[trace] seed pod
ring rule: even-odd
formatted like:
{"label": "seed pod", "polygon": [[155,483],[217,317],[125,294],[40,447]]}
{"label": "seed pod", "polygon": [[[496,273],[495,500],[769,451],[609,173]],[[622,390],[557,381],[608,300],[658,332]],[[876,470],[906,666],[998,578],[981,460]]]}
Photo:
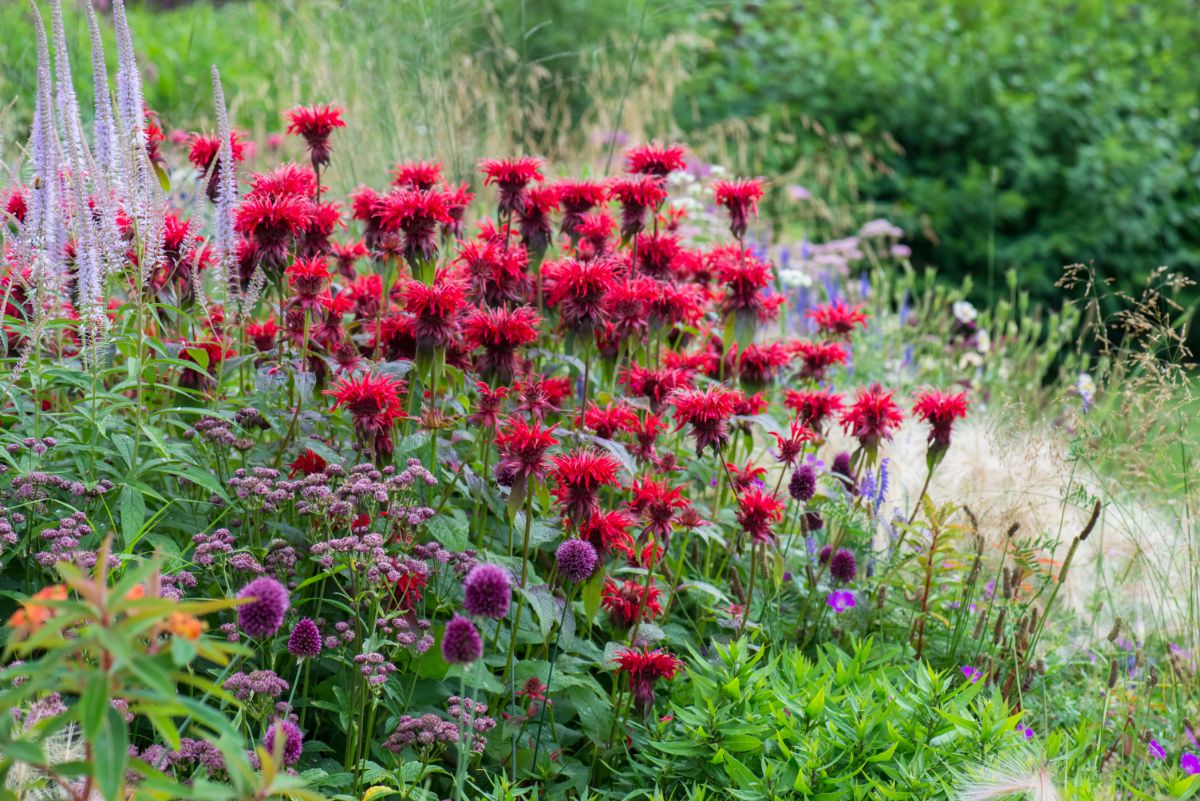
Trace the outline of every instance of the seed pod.
{"label": "seed pod", "polygon": [[1003,578],[1002,597],[1006,599],[1011,598],[1011,581],[1009,568],[1005,567],[1003,571]]}
{"label": "seed pod", "polygon": [[1110,643],[1115,641],[1119,637],[1123,620],[1118,616],[1106,638]]}
{"label": "seed pod", "polygon": [[1017,533],[1020,528],[1020,522],[1013,522],[1008,528],[1006,533],[1006,537],[1010,539]]}
{"label": "seed pod", "polygon": [[975,628],[973,632],[972,639],[977,641],[981,636],[987,621],[987,614],[985,613],[979,617]]}
{"label": "seed pod", "polygon": [[979,522],[977,517],[973,511],[969,506],[964,505],[964,510],[972,526],[972,530],[977,532],[979,528]]}
{"label": "seed pod", "polygon": [[1045,675],[1046,670],[1045,663],[1044,659],[1039,658],[1035,664],[1034,668],[1039,675]]}
{"label": "seed pod", "polygon": [[1101,502],[1096,500],[1090,517],[1086,525],[1077,538],[1077,540],[1081,542],[1086,540],[1094,528],[1098,520],[1101,509]]}
{"label": "seed pod", "polygon": [[1036,631],[1037,627],[1037,623],[1039,618],[1039,613],[1037,608],[1033,607],[1030,611],[1030,631]]}
{"label": "seed pod", "polygon": [[1076,537],[1072,542],[1062,566],[1058,580],[1059,585],[1064,584],[1068,574],[1069,568],[1079,544],[1080,540]]}
{"label": "seed pod", "polygon": [[1144,658],[1144,653],[1140,647],[1136,650],[1135,657],[1135,665],[1139,668],[1143,668],[1145,663]]}
{"label": "seed pod", "polygon": [[1157,686],[1159,679],[1159,673],[1157,667],[1151,663],[1149,670],[1148,687],[1153,688]]}
{"label": "seed pod", "polygon": [[1008,608],[1002,608],[995,624],[993,635],[993,645],[998,645],[1000,641],[1003,630],[1003,626]]}
{"label": "seed pod", "polygon": [[1118,665],[1117,660],[1110,660],[1110,669],[1107,684],[1108,689],[1112,689],[1116,684],[1118,673]]}

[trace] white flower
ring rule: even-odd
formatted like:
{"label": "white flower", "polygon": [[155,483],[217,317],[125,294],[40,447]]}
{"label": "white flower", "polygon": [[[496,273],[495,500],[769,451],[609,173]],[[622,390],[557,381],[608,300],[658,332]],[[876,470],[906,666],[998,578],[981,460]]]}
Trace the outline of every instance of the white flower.
{"label": "white flower", "polygon": [[789,288],[808,287],[812,285],[812,277],[807,273],[802,270],[792,268],[780,270],[780,279],[783,285]]}
{"label": "white flower", "polygon": [[952,311],[955,318],[961,323],[966,324],[973,322],[977,319],[978,313],[976,308],[970,302],[963,300],[955,302],[952,307]]}

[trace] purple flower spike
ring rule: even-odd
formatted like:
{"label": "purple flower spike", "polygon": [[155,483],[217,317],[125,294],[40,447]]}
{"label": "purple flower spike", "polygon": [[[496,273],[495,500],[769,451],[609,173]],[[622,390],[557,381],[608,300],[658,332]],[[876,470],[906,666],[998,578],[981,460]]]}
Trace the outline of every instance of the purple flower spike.
{"label": "purple flower spike", "polygon": [[499,619],[506,615],[510,607],[512,590],[510,577],[508,571],[498,565],[490,564],[479,564],[471,570],[464,582],[464,607],[472,616]]}
{"label": "purple flower spike", "polygon": [[1163,760],[1167,757],[1165,751],[1156,739],[1151,739],[1148,745],[1148,752],[1154,759]]}
{"label": "purple flower spike", "polygon": [[287,648],[290,654],[299,658],[314,658],[320,654],[322,645],[320,632],[314,621],[309,618],[303,618],[294,627],[288,639]]}
{"label": "purple flower spike", "polygon": [[972,666],[968,665],[965,665],[960,668],[964,676],[972,683],[979,681],[982,675],[979,670]]}
{"label": "purple flower spike", "polygon": [[464,617],[456,615],[446,624],[442,644],[442,654],[448,664],[465,664],[473,662],[482,655],[482,641],[478,630],[473,622]]}
{"label": "purple flower spike", "polygon": [[239,627],[250,637],[265,637],[274,634],[282,624],[287,610],[290,604],[287,590],[276,579],[264,576],[254,579],[239,591],[237,598],[249,598],[253,600],[238,607],[237,614]]}

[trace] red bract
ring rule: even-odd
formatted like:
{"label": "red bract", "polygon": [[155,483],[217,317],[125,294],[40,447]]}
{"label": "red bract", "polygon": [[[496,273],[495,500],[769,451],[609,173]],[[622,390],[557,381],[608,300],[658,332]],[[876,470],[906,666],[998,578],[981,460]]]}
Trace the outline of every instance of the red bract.
{"label": "red bract", "polygon": [[599,511],[598,490],[604,486],[616,486],[620,464],[611,455],[588,448],[579,448],[565,454],[557,454],[551,458],[553,466],[551,472],[555,485],[552,491],[564,514],[578,525]]}
{"label": "red bract", "polygon": [[545,251],[553,237],[550,214],[559,207],[559,191],[556,185],[539,184],[525,189],[523,206],[518,213],[518,226],[523,243],[532,253],[539,254]]}
{"label": "red bract", "polygon": [[336,228],[342,225],[341,215],[339,207],[336,203],[311,202],[310,207],[310,218],[305,230],[299,249],[304,256],[328,255],[332,249],[330,238]]}
{"label": "red bract", "polygon": [[479,164],[479,168],[485,175],[484,185],[496,185],[499,191],[499,209],[503,214],[523,211],[525,201],[524,194],[525,187],[531,182],[544,180],[540,169],[543,163],[541,158],[527,156],[510,159],[484,159]]}
{"label": "red bract", "polygon": [[302,136],[310,153],[310,158],[314,168],[328,164],[330,160],[331,148],[328,140],[334,128],[346,127],[342,117],[343,109],[329,104],[318,104],[312,106],[295,108],[285,113],[289,123],[285,132]]}
{"label": "red bract", "polygon": [[725,357],[725,364],[730,374],[738,376],[744,383],[750,386],[759,387],[774,383],[781,369],[787,366],[791,359],[791,355],[785,343],[776,341],[768,344],[750,343],[739,353],[736,343],[732,344]]}
{"label": "red bract", "polygon": [[581,215],[573,230],[582,241],[579,244],[580,256],[593,259],[605,256],[610,248],[610,239],[612,235],[615,222],[605,211],[595,211]]}
{"label": "red bract", "polygon": [[246,334],[251,340],[258,351],[263,352],[273,349],[279,329],[273,316],[261,323],[247,323],[246,328]]}
{"label": "red bract", "polygon": [[802,361],[802,368],[799,377],[815,381],[820,381],[824,379],[829,368],[835,365],[845,364],[848,358],[848,351],[840,342],[814,342],[803,340],[793,343],[792,348]]}
{"label": "red bract", "polygon": [[415,317],[414,333],[417,346],[421,348],[445,348],[453,342],[459,314],[466,305],[466,288],[464,284],[442,272],[437,275],[432,286],[411,279],[404,283],[405,309]]}
{"label": "red bract", "polygon": [[298,259],[287,268],[286,273],[289,285],[296,294],[296,302],[302,309],[311,309],[318,305],[318,297],[329,281],[328,265],[325,259],[321,257],[314,257],[309,259]]}
{"label": "red bract", "polygon": [[667,430],[667,424],[658,416],[651,412],[646,412],[632,429],[637,444],[633,451],[634,455],[643,462],[653,462],[657,459],[655,447],[658,435]]}
{"label": "red bract", "polygon": [[381,195],[373,189],[362,184],[348,196],[351,201],[351,217],[364,223],[364,243],[367,248],[384,250],[387,236],[381,225]]}
{"label": "red bract", "polygon": [[690,503],[683,495],[683,487],[673,487],[665,480],[659,481],[648,477],[632,482],[629,508],[646,522],[646,530],[654,535],[656,539],[664,543],[668,542],[678,512],[689,507]]}
{"label": "red bract", "polygon": [[[222,165],[217,160],[220,149],[220,139],[216,134],[210,135],[196,133],[191,135],[188,140],[189,153],[188,158],[201,174],[208,174],[206,192],[209,198],[215,200],[219,186]],[[230,136],[231,157],[234,163],[242,162],[245,158],[246,145],[242,131],[231,131]]]}
{"label": "red bract", "polygon": [[605,555],[618,552],[630,557],[633,553],[634,540],[628,529],[636,522],[634,517],[624,510],[614,510],[610,511],[597,511],[587,520],[578,527],[581,537],[591,543],[598,553]]}
{"label": "red bract", "polygon": [[878,446],[879,442],[892,437],[893,428],[902,422],[903,416],[899,406],[892,400],[893,392],[886,392],[876,383],[869,387],[858,391],[852,404],[842,412],[840,421],[844,429],[858,440],[863,447],[872,450]]}
{"label": "red bract", "polygon": [[659,600],[660,591],[653,581],[645,586],[637,582],[626,580],[619,584],[610,577],[606,577],[600,605],[609,613],[611,622],[615,628],[622,629],[630,628],[636,620],[651,621],[658,617],[663,611]]}
{"label": "red bract", "polygon": [[607,258],[585,262],[570,258],[566,258],[553,262],[548,262],[542,267],[549,306],[558,308],[562,325],[568,328],[587,331],[604,319],[603,305],[605,296],[615,283],[615,263]]}
{"label": "red bract", "polygon": [[465,270],[470,283],[470,293],[473,298],[489,306],[509,305],[528,302],[532,289],[532,283],[527,275],[528,257],[524,247],[515,246],[506,248],[494,241],[471,240],[460,243],[455,265]]}
{"label": "red bract", "polygon": [[5,212],[19,223],[23,223],[28,209],[25,195],[27,188],[23,186],[16,186],[10,191],[6,200],[4,208]]}
{"label": "red bract", "polygon": [[403,254],[410,259],[420,258],[427,261],[433,258],[437,250],[436,237],[438,225],[452,223],[447,206],[447,198],[444,192],[434,189],[424,190],[400,188],[392,191],[377,202],[375,209],[378,216],[378,226],[386,232],[401,232],[403,236]]}
{"label": "red bract", "polygon": [[445,232],[456,238],[461,239],[463,235],[463,223],[467,209],[475,197],[467,183],[462,183],[456,186],[443,185],[446,208],[451,221],[445,225]]}
{"label": "red bract", "polygon": [[494,429],[497,427],[502,411],[503,400],[508,396],[509,390],[505,387],[498,387],[493,389],[484,382],[478,380],[476,387],[478,398],[474,411],[467,419],[471,425]]}
{"label": "red bract", "polygon": [[560,231],[574,241],[579,237],[578,227],[585,213],[606,201],[607,193],[603,184],[597,181],[575,180],[573,181],[562,181],[557,184],[560,204],[564,213]]}
{"label": "red bract", "polygon": [[434,161],[416,161],[397,164],[392,170],[393,175],[392,186],[424,190],[433,189],[441,180],[441,163]]}
{"label": "red bract", "polygon": [[464,341],[471,350],[483,348],[484,352],[477,360],[476,367],[483,376],[494,377],[504,384],[511,383],[516,369],[516,348],[538,341],[541,317],[529,306],[515,308],[477,309],[468,314],[462,325]]}
{"label": "red bract", "polygon": [[757,216],[759,198],[763,196],[762,182],[758,179],[736,179],[732,181],[714,181],[713,186],[715,204],[727,208],[730,218],[730,230],[734,237],[741,240],[748,227],[748,220],[751,215]]}
{"label": "red bract", "polygon": [[702,456],[704,450],[711,448],[717,453],[725,446],[729,438],[728,421],[735,413],[736,394],[720,385],[713,385],[704,390],[677,390],[667,400],[675,408],[676,431],[686,425],[690,426],[690,434],[696,442],[697,456]]}
{"label": "red bract", "polygon": [[692,383],[691,372],[684,369],[668,367],[655,371],[641,366],[633,362],[622,374],[621,378],[631,395],[648,398],[657,410],[672,393],[679,389],[690,387]]}
{"label": "red bract", "polygon": [[686,164],[684,159],[685,149],[682,145],[674,144],[665,146],[653,143],[630,148],[625,155],[627,172],[662,177],[666,177],[671,173],[685,168]]}
{"label": "red bract", "polygon": [[867,328],[867,317],[861,310],[863,306],[859,305],[853,307],[841,300],[835,300],[830,303],[820,305],[807,311],[806,316],[814,321],[821,332],[840,337],[848,338],[856,327]]}
{"label": "red bract", "polygon": [[676,235],[667,232],[639,234],[636,239],[637,266],[640,271],[655,278],[665,279],[672,276],[674,261],[681,249],[679,239]]}
{"label": "red bract", "polygon": [[628,674],[634,707],[643,715],[647,715],[652,708],[655,700],[654,683],[660,679],[672,679],[683,666],[681,661],[673,655],[664,651],[644,647],[640,650],[628,649],[618,652],[614,659],[617,664],[616,672]]}
{"label": "red bract", "polygon": [[212,389],[217,385],[215,379],[219,372],[219,368],[224,359],[235,355],[235,351],[226,347],[223,343],[209,340],[200,342],[180,342],[179,359],[197,366],[183,368],[179,381],[179,387],[205,391]]}
{"label": "red bract", "polygon": [[544,478],[549,466],[546,455],[550,447],[559,442],[553,435],[554,427],[543,428],[539,421],[531,423],[520,417],[511,417],[496,436],[496,445],[500,458],[495,473],[498,483],[505,486],[522,487],[531,479],[538,480]]}
{"label": "red bract", "polygon": [[798,413],[798,419],[810,428],[819,433],[823,430],[826,420],[841,411],[843,404],[842,396],[829,390],[797,390],[787,389],[785,393],[784,405]]}
{"label": "red bract", "polygon": [[659,177],[644,175],[635,177],[625,177],[612,179],[609,184],[609,195],[621,204],[621,232],[623,237],[633,236],[644,229],[646,211],[657,207],[667,199],[668,194]]}
{"label": "red bract", "polygon": [[944,451],[950,444],[953,424],[956,419],[965,418],[967,414],[968,401],[966,392],[948,393],[938,390],[922,390],[917,396],[912,413],[931,426],[928,442],[932,451]]}
{"label": "red bract", "polygon": [[771,527],[783,519],[784,504],[776,494],[757,486],[751,486],[738,496],[739,509],[737,515],[739,526],[752,538],[753,542],[761,544],[774,541],[774,534]]}
{"label": "red bract", "polygon": [[318,186],[315,172],[308,166],[286,163],[265,174],[255,174],[251,180],[251,189],[247,194],[247,198],[267,196],[296,195],[306,198],[314,196],[317,192]]}
{"label": "red bract", "polygon": [[389,375],[378,375],[368,372],[355,377],[337,379],[333,387],[324,393],[335,397],[334,409],[344,407],[352,416],[356,431],[363,445],[370,444],[377,455],[389,455],[392,450],[390,431],[393,423],[404,414],[400,394],[404,388],[404,382]]}
{"label": "red bract", "polygon": [[588,406],[582,417],[576,419],[576,425],[581,424],[592,431],[599,438],[612,440],[617,433],[632,431],[638,424],[638,418],[632,409],[624,403],[610,403],[602,408],[592,401]]}
{"label": "red bract", "polygon": [[235,226],[237,231],[253,239],[258,259],[268,267],[280,267],[286,260],[289,243],[295,237],[302,234],[311,220],[311,204],[306,198],[296,195],[261,195],[246,197],[235,213]]}

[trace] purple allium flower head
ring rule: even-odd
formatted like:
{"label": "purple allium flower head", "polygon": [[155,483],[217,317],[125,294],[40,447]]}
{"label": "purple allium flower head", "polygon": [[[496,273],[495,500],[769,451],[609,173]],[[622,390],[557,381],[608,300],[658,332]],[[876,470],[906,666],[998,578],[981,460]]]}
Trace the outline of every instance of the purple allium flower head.
{"label": "purple allium flower head", "polygon": [[568,580],[574,583],[580,583],[591,577],[595,570],[597,562],[597,554],[594,547],[587,541],[576,537],[565,541],[559,546],[556,552],[557,565],[560,573]]}
{"label": "purple allium flower head", "polygon": [[313,658],[319,655],[321,650],[321,637],[319,629],[313,620],[309,618],[303,618],[294,627],[288,639],[287,648],[291,655],[301,658]]}
{"label": "purple allium flower head", "polygon": [[818,554],[818,563],[824,565],[830,560],[833,550],[831,545],[823,545]]}
{"label": "purple allium flower head", "polygon": [[250,637],[264,637],[275,633],[281,625],[290,602],[287,591],[281,583],[274,578],[263,576],[253,580],[239,591],[237,598],[248,598],[253,600],[238,607],[237,614],[239,627]]}
{"label": "purple allium flower head", "polygon": [[963,665],[960,669],[963,674],[967,679],[969,681],[973,683],[979,681],[982,675],[978,669],[969,665]]}
{"label": "purple allium flower head", "polygon": [[815,493],[816,485],[816,471],[812,465],[807,463],[799,466],[794,472],[789,483],[789,492],[792,498],[801,502],[806,502],[812,498]]}
{"label": "purple allium flower head", "polygon": [[838,453],[835,457],[832,464],[832,471],[840,476],[849,478],[852,474],[852,464],[851,455],[847,452],[843,451]]}
{"label": "purple allium flower head", "polygon": [[1166,755],[1165,751],[1156,739],[1151,739],[1148,745],[1148,752],[1153,759],[1161,760],[1165,759]]}
{"label": "purple allium flower head", "polygon": [[464,607],[471,615],[495,619],[504,618],[510,607],[512,590],[510,577],[507,570],[497,565],[484,563],[473,568],[464,581]]}
{"label": "purple allium flower head", "polygon": [[269,752],[274,753],[276,733],[281,729],[284,737],[282,751],[283,761],[286,766],[293,766],[300,759],[303,742],[303,735],[298,725],[292,721],[287,719],[277,720],[268,729],[264,738],[263,745]]}
{"label": "purple allium flower head", "polygon": [[854,553],[848,549],[840,548],[830,558],[829,568],[831,576],[836,580],[844,583],[852,581],[857,576],[857,565]]}
{"label": "purple allium flower head", "polygon": [[809,511],[804,513],[804,526],[806,531],[810,532],[819,531],[824,528],[824,521],[820,514],[814,511]]}
{"label": "purple allium flower head", "polygon": [[848,590],[834,590],[827,598],[826,604],[833,609],[835,613],[839,613],[856,606],[856,600],[853,592]]}
{"label": "purple allium flower head", "polygon": [[1181,757],[1181,761],[1180,765],[1183,771],[1190,775],[1195,775],[1200,774],[1200,757],[1193,753],[1183,753]]}
{"label": "purple allium flower head", "polygon": [[472,621],[456,614],[447,624],[444,631],[442,645],[442,654],[448,664],[465,664],[473,662],[482,655],[482,641],[478,630]]}

